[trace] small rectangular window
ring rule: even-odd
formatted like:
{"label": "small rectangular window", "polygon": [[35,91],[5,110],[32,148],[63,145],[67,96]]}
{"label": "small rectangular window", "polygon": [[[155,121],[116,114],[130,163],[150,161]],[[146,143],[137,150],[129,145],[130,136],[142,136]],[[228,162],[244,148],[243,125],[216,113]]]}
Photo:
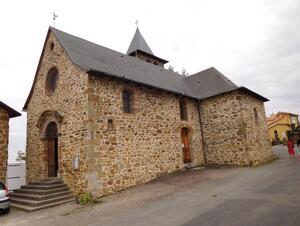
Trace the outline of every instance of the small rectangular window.
{"label": "small rectangular window", "polygon": [[255,108],[253,109],[255,120],[255,124],[258,125],[259,125],[259,121],[257,109]]}
{"label": "small rectangular window", "polygon": [[180,116],[181,120],[188,120],[188,116],[187,111],[186,101],[182,98],[180,98],[179,103],[180,112]]}
{"label": "small rectangular window", "polygon": [[131,93],[129,91],[125,90],[123,92],[123,111],[126,113],[130,113],[132,112],[131,101]]}

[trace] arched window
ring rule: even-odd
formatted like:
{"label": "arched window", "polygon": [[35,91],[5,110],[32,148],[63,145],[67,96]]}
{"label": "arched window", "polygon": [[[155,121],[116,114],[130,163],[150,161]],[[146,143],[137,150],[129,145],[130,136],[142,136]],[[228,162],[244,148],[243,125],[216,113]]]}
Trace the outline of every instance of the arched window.
{"label": "arched window", "polygon": [[259,123],[258,113],[255,107],[253,110],[254,113],[255,123],[257,126]]}
{"label": "arched window", "polygon": [[180,112],[180,116],[181,120],[188,120],[188,116],[187,111],[186,101],[182,98],[180,98],[179,103]]}
{"label": "arched window", "polygon": [[123,111],[126,113],[130,113],[132,112],[131,99],[132,98],[131,95],[132,95],[130,91],[126,90],[123,90],[122,96],[123,98]]}
{"label": "arched window", "polygon": [[52,42],[51,41],[50,46],[51,52],[54,48],[54,43]]}
{"label": "arched window", "polygon": [[50,69],[47,74],[46,81],[46,90],[49,95],[52,95],[54,92],[57,86],[58,74],[58,70],[54,67]]}

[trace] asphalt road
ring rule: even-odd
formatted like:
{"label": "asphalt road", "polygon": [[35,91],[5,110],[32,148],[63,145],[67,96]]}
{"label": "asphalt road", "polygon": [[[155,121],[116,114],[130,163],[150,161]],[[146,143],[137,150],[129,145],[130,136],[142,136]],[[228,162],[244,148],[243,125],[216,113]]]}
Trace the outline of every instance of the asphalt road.
{"label": "asphalt road", "polygon": [[[227,194],[232,191],[232,193],[220,203],[214,207],[202,213],[184,225],[187,226],[214,226],[218,225],[239,226],[237,225],[250,226],[255,225],[264,226],[268,225],[273,226],[300,226],[300,161],[289,160],[286,147],[282,146],[273,147],[274,153],[281,158],[267,166],[261,167],[241,173],[238,177],[236,182],[241,183],[239,188],[232,189],[227,189],[230,183],[223,184]],[[248,181],[244,183],[240,180],[243,178]]]}
{"label": "asphalt road", "polygon": [[169,175],[147,184],[135,187],[101,199],[102,203],[81,207],[73,203],[31,213],[14,210],[10,215],[0,217],[0,226],[16,225],[45,226],[81,226],[85,225],[92,226],[119,226],[123,225],[134,226],[152,225],[165,226],[173,225],[196,226],[248,226],[252,225],[289,226],[300,226],[300,161],[290,160],[285,146],[276,146],[273,152],[281,158],[265,166],[250,168],[229,168],[197,169]]}

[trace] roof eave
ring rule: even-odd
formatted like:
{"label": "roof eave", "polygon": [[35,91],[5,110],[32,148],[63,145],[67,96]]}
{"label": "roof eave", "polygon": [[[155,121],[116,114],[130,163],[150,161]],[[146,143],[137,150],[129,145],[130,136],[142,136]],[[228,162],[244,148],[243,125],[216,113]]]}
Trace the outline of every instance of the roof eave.
{"label": "roof eave", "polygon": [[198,100],[200,99],[196,97],[188,94],[185,91],[184,93],[173,91],[175,90],[169,90],[164,88],[153,86],[149,84],[141,82],[136,81],[131,79],[126,78],[126,76],[123,76],[121,77],[111,74],[96,70],[92,69],[91,69],[86,72],[90,75],[96,75],[96,76],[101,74],[104,75],[108,76],[121,80],[129,81],[134,83],[142,85],[156,89],[164,91],[178,95],[185,96],[189,97],[196,100]]}
{"label": "roof eave", "polygon": [[263,102],[267,102],[270,100],[268,99],[265,97],[264,97],[257,93],[243,86],[240,87],[236,90],[239,90],[246,93],[251,95],[263,101]]}
{"label": "roof eave", "polygon": [[156,56],[141,50],[137,50],[135,51],[130,53],[127,55],[133,56],[137,53],[135,52],[139,52],[146,55],[147,56],[149,56],[159,61],[164,64],[168,63],[169,61],[166,60],[158,57]]}
{"label": "roof eave", "polygon": [[12,118],[21,116],[21,114],[12,108],[0,101],[0,107],[1,107],[8,112],[9,118]]}
{"label": "roof eave", "polygon": [[244,92],[261,100],[264,102],[266,102],[270,100],[256,93],[245,87],[234,87],[231,89],[229,89],[223,92],[216,93],[199,99],[199,100],[203,100],[217,96],[224,94],[225,94],[236,91],[240,91]]}

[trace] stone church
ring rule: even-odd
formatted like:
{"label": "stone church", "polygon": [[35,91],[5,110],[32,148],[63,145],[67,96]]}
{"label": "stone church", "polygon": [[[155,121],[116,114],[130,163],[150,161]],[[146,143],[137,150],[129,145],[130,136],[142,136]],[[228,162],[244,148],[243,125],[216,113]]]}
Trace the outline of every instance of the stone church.
{"label": "stone church", "polygon": [[163,174],[168,173],[187,167],[210,164],[251,166],[259,164],[270,159],[272,154],[265,117],[264,102],[269,100],[245,87],[238,86],[213,67],[186,77],[165,69],[164,66],[168,61],[157,56],[153,53],[138,29],[134,36],[126,54],[118,52],[50,27],[47,34],[32,86],[24,107],[27,114],[27,182],[37,181],[49,177],[60,177],[70,187],[74,194],[85,192],[101,195],[112,193],[153,179]]}

